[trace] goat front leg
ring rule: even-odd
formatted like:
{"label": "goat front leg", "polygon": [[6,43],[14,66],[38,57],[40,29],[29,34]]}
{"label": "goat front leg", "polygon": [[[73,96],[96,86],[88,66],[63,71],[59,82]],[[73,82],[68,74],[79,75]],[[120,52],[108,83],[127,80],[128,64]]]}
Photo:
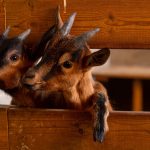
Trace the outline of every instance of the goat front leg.
{"label": "goat front leg", "polygon": [[101,93],[96,93],[94,94],[92,99],[94,103],[94,109],[93,114],[94,118],[94,122],[93,137],[94,141],[103,142],[104,138],[105,135],[108,130],[107,117],[108,119],[109,111],[109,102],[107,98],[104,94],[100,92]]}

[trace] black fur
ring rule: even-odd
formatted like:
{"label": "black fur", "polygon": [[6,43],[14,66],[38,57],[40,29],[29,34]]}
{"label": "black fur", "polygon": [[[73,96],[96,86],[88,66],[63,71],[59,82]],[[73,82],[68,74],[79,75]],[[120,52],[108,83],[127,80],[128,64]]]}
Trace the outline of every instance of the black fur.
{"label": "black fur", "polygon": [[94,141],[96,141],[103,142],[104,138],[104,116],[106,112],[105,101],[105,96],[103,94],[99,93],[98,96],[98,98],[95,105],[96,105],[95,107],[96,119],[96,123],[94,128],[93,135]]}

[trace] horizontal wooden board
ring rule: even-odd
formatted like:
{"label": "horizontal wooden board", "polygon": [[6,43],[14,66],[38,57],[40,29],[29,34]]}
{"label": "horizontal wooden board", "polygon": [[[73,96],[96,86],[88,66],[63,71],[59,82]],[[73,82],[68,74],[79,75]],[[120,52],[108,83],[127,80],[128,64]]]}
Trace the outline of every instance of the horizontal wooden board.
{"label": "horizontal wooden board", "polygon": [[110,114],[109,121],[110,130],[107,134],[103,143],[94,142],[92,136],[92,124],[91,115],[87,112],[73,111],[65,110],[52,110],[44,109],[46,110],[36,109],[9,109],[8,118],[9,116],[9,130],[10,150],[30,149],[35,150],[39,149],[44,150],[52,149],[57,150],[90,150],[98,149],[103,150],[114,150],[118,149],[123,150],[127,150],[131,149],[138,150],[149,150],[150,146],[150,113],[138,112],[114,112]]}
{"label": "horizontal wooden board", "polygon": [[[67,4],[66,10],[64,9],[63,0],[17,0],[7,0],[0,4],[0,5],[5,4],[6,8],[6,24],[12,26],[12,30],[11,35],[15,35],[23,31],[28,28],[32,28],[32,33],[28,41],[35,44],[43,32],[47,30],[54,22],[55,9],[57,5],[61,5],[61,12],[63,20],[66,20],[71,13],[76,11],[78,13],[71,33],[77,35],[90,29],[97,27],[101,28],[101,31],[91,40],[90,44],[92,48],[108,47],[111,48],[150,48],[150,0],[88,0],[66,0]],[[1,22],[0,27],[1,33],[4,29],[4,22]],[[4,15],[0,13],[0,21],[4,19]]]}
{"label": "horizontal wooden board", "polygon": [[9,149],[9,145],[8,147],[9,144],[8,139],[8,129],[7,114],[7,107],[0,107],[0,150],[8,150]]}
{"label": "horizontal wooden board", "polygon": [[[0,31],[2,31],[5,29],[5,3],[2,1],[0,1]],[[0,33],[1,33],[2,32],[0,32]]]}
{"label": "horizontal wooden board", "polygon": [[9,24],[12,28],[10,35],[11,36],[15,36],[20,33],[29,28],[33,29],[32,30],[32,33],[30,37],[29,36],[29,41],[30,43],[37,42],[43,32],[45,32],[53,23],[54,25],[54,18],[56,6],[60,3],[60,0],[44,0],[46,1],[40,0],[34,0],[36,1],[30,0],[25,1],[23,0],[12,0],[10,1],[5,1],[6,8],[7,12],[7,17],[6,15],[7,21],[7,27]]}
{"label": "horizontal wooden board", "polygon": [[93,70],[93,75],[97,78],[95,79],[100,80],[102,78],[120,78],[137,79],[150,79],[150,71],[149,67],[145,67],[133,66],[124,66],[126,65],[122,66],[121,65],[119,66],[116,65],[112,66],[111,65],[107,67],[100,69],[102,68],[97,68]]}

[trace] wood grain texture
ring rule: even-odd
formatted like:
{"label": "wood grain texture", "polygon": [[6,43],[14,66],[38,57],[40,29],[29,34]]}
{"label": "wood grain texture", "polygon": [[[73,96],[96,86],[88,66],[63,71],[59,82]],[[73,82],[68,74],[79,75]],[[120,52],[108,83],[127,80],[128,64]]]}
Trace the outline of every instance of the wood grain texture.
{"label": "wood grain texture", "polygon": [[[17,0],[5,0],[7,13],[7,25],[11,25],[13,27],[12,30],[11,35],[15,35],[19,33],[28,28],[32,28],[32,33],[29,39],[29,42],[32,43],[36,42],[44,31],[45,31],[54,23],[54,19],[55,9],[58,4],[61,6],[61,12],[63,20],[66,20],[71,13],[75,11],[78,13],[72,31],[73,34],[77,35],[83,32],[96,27],[100,27],[102,31],[98,33],[90,42],[92,48],[108,47],[111,48],[150,48],[150,0],[89,0],[67,0],[66,14],[64,11],[63,0]],[[3,15],[0,15],[1,22]],[[4,27],[3,22],[0,26]]]}
{"label": "wood grain texture", "polygon": [[97,149],[104,150],[117,150],[115,149],[124,150],[149,150],[150,146],[150,113],[134,112],[114,112],[110,114],[109,121],[110,130],[102,144],[101,143],[93,142],[92,135],[92,126],[91,115],[87,112],[70,111],[56,110],[51,110],[45,109],[47,110],[33,109],[9,109],[8,118],[9,116],[9,130],[10,150],[39,150],[37,149],[44,150],[50,150],[48,149],[57,150],[93,150]]}
{"label": "wood grain texture", "polygon": [[150,28],[150,10],[148,5],[150,1],[146,0],[140,1],[142,0],[92,0],[83,0],[85,1],[76,0],[78,1],[71,0],[67,1],[68,6],[67,9],[67,13],[73,11],[77,11],[78,15],[76,20],[75,25],[73,32],[74,33],[78,34],[78,32],[82,32],[90,29],[91,28],[99,27],[101,28],[101,32],[96,36],[92,39],[91,44],[92,46],[97,47],[121,48],[148,48],[150,47],[149,38],[150,32],[148,31]]}
{"label": "wood grain texture", "polygon": [[5,13],[4,12],[5,2],[6,1],[2,0],[0,2],[0,34],[4,31],[5,27]]}
{"label": "wood grain texture", "polygon": [[0,150],[8,150],[9,149],[8,134],[8,129],[7,114],[7,107],[0,107]]}
{"label": "wood grain texture", "polygon": [[30,43],[37,42],[42,33],[46,31],[54,22],[55,10],[58,4],[61,3],[61,0],[38,0],[6,0],[7,18],[7,24],[11,26],[12,28],[10,35],[13,36],[20,33],[29,28],[33,29],[32,30],[32,33],[28,40]]}

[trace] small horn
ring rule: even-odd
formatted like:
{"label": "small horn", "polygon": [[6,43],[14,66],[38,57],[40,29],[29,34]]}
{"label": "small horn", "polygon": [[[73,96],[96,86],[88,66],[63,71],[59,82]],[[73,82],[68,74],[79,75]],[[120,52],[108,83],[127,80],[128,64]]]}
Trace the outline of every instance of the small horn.
{"label": "small horn", "polygon": [[77,13],[75,11],[64,24],[61,29],[60,31],[62,35],[63,36],[64,36],[68,35],[71,29],[75,19],[75,17]]}
{"label": "small horn", "polygon": [[76,37],[75,38],[73,43],[76,47],[80,47],[84,45],[85,43],[86,42],[99,31],[101,30],[98,28],[95,29],[91,30],[84,33]]}
{"label": "small horn", "polygon": [[77,37],[76,38],[77,41],[86,42],[87,41],[92,37],[98,32],[101,30],[98,28],[95,29],[91,30],[84,33]]}
{"label": "small horn", "polygon": [[31,29],[29,29],[20,34],[17,38],[22,41],[26,39],[31,32]]}
{"label": "small horn", "polygon": [[8,34],[10,31],[10,27],[9,25],[3,33],[2,36],[5,38],[7,38]]}
{"label": "small horn", "polygon": [[56,24],[58,29],[59,29],[63,26],[63,22],[60,14],[60,6],[58,4],[57,8],[56,17]]}

